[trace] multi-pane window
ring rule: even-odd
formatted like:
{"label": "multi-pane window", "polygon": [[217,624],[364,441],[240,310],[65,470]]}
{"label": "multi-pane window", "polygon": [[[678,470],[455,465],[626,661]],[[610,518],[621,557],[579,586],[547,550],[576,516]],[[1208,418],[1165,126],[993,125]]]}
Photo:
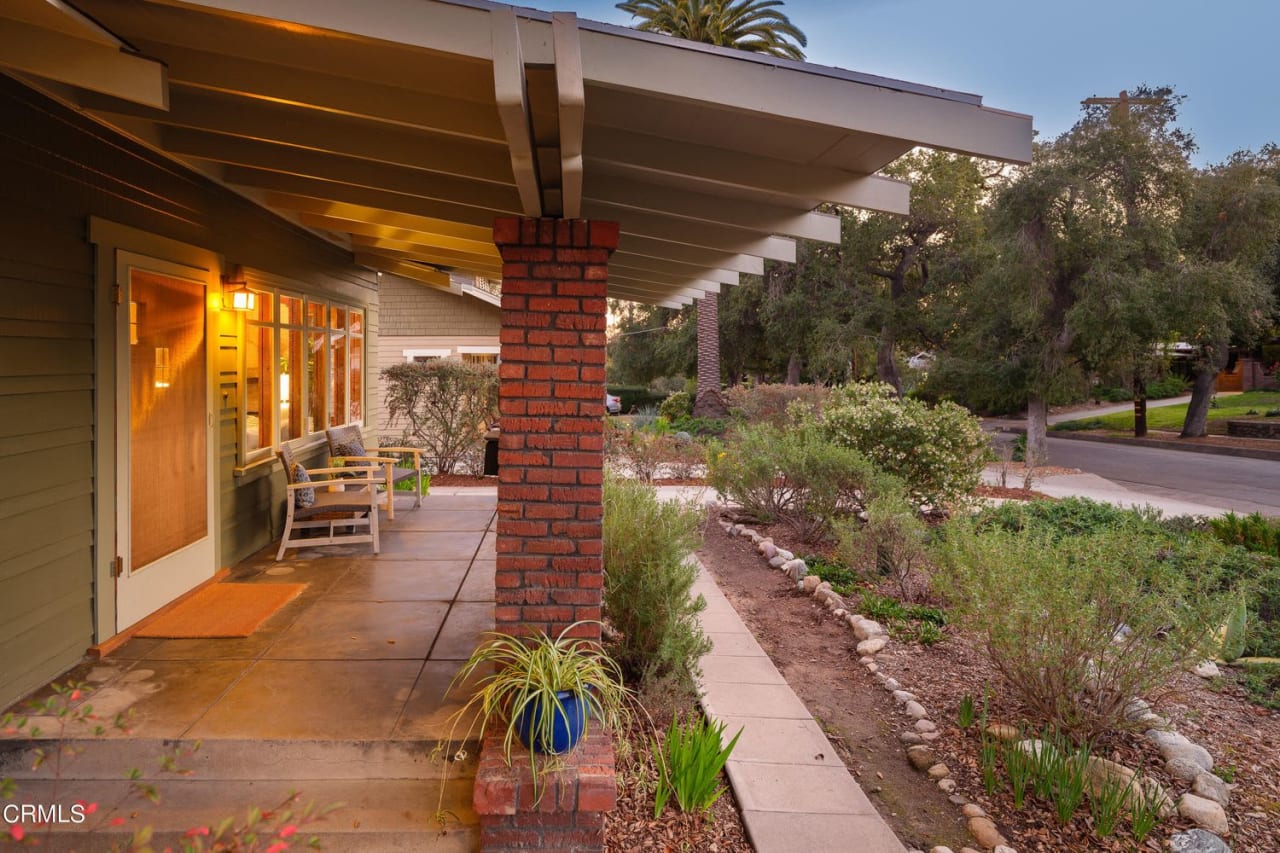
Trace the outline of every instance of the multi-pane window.
{"label": "multi-pane window", "polygon": [[245,384],[244,443],[246,459],[267,455],[275,445],[324,431],[325,427],[363,422],[364,327],[362,310],[305,297],[258,292],[257,309],[247,318],[245,333]]}

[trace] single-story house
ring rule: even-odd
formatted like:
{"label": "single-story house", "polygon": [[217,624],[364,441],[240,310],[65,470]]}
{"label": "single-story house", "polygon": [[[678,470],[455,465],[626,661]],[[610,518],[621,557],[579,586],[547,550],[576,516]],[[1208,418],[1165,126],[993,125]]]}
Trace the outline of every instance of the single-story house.
{"label": "single-story house", "polygon": [[[378,431],[373,388],[388,320],[382,298],[401,279],[447,291],[450,270],[501,281],[501,441],[496,622],[506,631],[549,630],[600,615],[602,427],[606,296],[680,306],[762,270],[764,258],[793,262],[796,237],[838,242],[840,218],[814,211],[822,202],[904,213],[909,188],[876,172],[917,145],[1017,162],[1031,159],[1031,117],[985,107],[976,95],[692,43],[482,0],[6,0],[0,13],[0,465],[0,704],[6,704],[276,537],[285,492],[273,451],[286,442],[306,458],[322,455],[324,428],[347,423]],[[493,802],[485,845],[551,815],[508,814]]]}

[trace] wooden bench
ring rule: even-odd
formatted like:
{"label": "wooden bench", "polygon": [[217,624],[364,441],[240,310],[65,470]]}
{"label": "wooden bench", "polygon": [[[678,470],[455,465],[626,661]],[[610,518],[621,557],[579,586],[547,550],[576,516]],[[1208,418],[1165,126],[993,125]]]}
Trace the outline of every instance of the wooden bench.
{"label": "wooden bench", "polygon": [[[331,428],[326,431],[330,456],[330,465],[336,467],[352,464],[361,465],[375,464],[384,471],[383,483],[386,493],[386,509],[389,521],[394,521],[394,498],[395,484],[405,481],[412,481],[415,498],[414,508],[420,507],[422,502],[422,449],[406,447],[384,447],[366,448],[359,426],[343,426]],[[413,458],[413,467],[404,467],[397,464],[400,460],[398,456],[388,456],[384,453],[411,454]]]}
{"label": "wooden bench", "polygon": [[[385,480],[382,469],[374,464],[363,468],[339,467],[307,469],[300,465],[289,445],[283,445],[277,455],[284,467],[287,483],[285,525],[276,559],[281,560],[288,548],[371,542],[375,556],[380,550],[378,521],[377,486]],[[326,536],[303,535],[305,531],[317,529],[327,530]],[[313,489],[313,499],[308,503],[302,496],[307,489]],[[316,479],[314,475],[324,475],[324,479]]]}

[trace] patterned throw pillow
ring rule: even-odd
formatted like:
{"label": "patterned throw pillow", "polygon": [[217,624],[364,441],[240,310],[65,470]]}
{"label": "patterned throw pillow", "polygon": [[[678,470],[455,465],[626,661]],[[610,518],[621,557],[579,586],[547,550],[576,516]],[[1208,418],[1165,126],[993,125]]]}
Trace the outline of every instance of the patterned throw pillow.
{"label": "patterned throw pillow", "polygon": [[334,457],[362,457],[370,455],[362,445],[358,442],[353,440],[335,445],[334,452]]}
{"label": "patterned throw pillow", "polygon": [[[294,496],[295,508],[300,509],[309,508],[315,504],[315,488],[294,489]],[[305,468],[300,464],[295,463],[293,467],[293,483],[311,482],[311,478]]]}

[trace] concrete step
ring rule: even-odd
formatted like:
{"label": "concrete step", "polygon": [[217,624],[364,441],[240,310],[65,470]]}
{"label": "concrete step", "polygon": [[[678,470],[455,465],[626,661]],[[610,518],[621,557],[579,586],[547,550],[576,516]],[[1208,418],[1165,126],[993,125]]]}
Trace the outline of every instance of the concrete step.
{"label": "concrete step", "polygon": [[[215,825],[229,816],[241,821],[251,808],[275,810],[294,792],[301,794],[298,803],[324,807],[339,805],[324,820],[300,829],[300,836],[317,835],[326,849],[343,851],[426,850],[448,853],[478,849],[478,822],[471,806],[476,746],[469,743],[466,760],[449,762],[446,779],[442,760],[431,760],[435,741],[279,741],[209,740],[191,755],[177,759],[178,774],[163,768],[160,759],[169,749],[192,746],[169,741],[138,739],[89,739],[66,743],[60,766],[50,742],[41,745],[49,756],[39,769],[30,769],[38,744],[11,741],[0,743],[0,776],[16,780],[17,794],[7,803],[61,806],[65,822],[55,825],[46,850],[106,851],[143,825],[152,827],[159,850],[193,827]],[[131,768],[140,770],[140,780],[157,788],[159,802],[148,802],[127,778]],[[77,802],[97,803],[96,813],[79,825],[71,820],[71,806]]]}

